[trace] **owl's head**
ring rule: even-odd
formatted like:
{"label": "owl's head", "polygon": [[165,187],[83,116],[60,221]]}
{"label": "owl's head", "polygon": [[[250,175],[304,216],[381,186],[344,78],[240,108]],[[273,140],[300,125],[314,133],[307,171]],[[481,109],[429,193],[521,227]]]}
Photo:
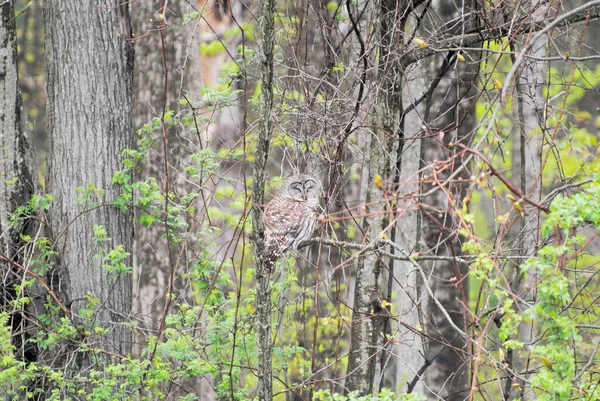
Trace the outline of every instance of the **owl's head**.
{"label": "owl's head", "polygon": [[299,200],[304,200],[318,198],[321,191],[321,185],[319,180],[315,177],[304,174],[300,174],[289,177],[284,183],[279,194],[282,196]]}

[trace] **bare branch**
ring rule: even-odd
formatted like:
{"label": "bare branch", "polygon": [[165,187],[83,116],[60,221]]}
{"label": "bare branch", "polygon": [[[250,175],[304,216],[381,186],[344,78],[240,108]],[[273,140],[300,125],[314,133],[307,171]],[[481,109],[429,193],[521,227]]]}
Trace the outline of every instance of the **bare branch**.
{"label": "bare branch", "polygon": [[[498,27],[484,28],[473,28],[467,31],[462,35],[440,40],[431,39],[428,47],[424,48],[415,46],[402,56],[400,62],[402,66],[406,67],[415,62],[428,57],[439,52],[451,50],[463,50],[474,44],[484,41],[491,40],[497,40],[518,33],[511,30],[509,23]],[[594,0],[572,10],[558,17],[550,23],[546,21],[540,22],[527,22],[529,15],[525,15],[520,17],[521,24],[516,24],[520,27],[519,32],[532,32],[537,33],[535,37],[540,37],[554,28],[585,21],[588,17],[590,21],[595,20],[600,18],[600,1]],[[523,60],[528,49],[524,49],[520,54],[513,68],[517,68]],[[511,68],[512,73],[509,73],[506,82],[510,81],[514,75],[514,71]],[[529,43],[534,43],[536,39],[532,39]],[[503,97],[507,95],[503,90]]]}

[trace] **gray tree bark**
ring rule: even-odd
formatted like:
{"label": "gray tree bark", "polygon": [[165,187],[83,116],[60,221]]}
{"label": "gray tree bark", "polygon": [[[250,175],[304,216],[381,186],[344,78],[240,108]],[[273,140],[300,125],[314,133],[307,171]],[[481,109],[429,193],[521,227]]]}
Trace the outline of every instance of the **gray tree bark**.
{"label": "gray tree bark", "polygon": [[[21,286],[26,272],[17,266],[24,267],[27,253],[27,243],[23,240],[22,235],[33,235],[34,226],[28,215],[19,215],[15,221],[11,220],[18,208],[27,204],[36,189],[36,175],[31,135],[26,126],[18,80],[15,16],[12,2],[3,2],[0,6],[0,282],[0,311],[10,313],[10,323],[14,333],[22,333],[12,337],[12,343],[15,348],[17,357],[24,361],[36,360],[37,350],[32,345],[26,343],[28,330],[27,320],[23,318],[27,311],[13,308],[9,303],[20,296],[29,295],[16,292],[15,286]],[[4,393],[0,388],[0,398]]]}
{"label": "gray tree bark", "polygon": [[[422,198],[420,208],[423,218],[423,251],[438,256],[460,256],[462,252],[455,211],[464,197],[464,184],[447,183],[440,187],[435,182],[444,182],[449,176],[462,168],[460,161],[451,159],[456,149],[455,144],[460,143],[469,146],[474,130],[474,107],[477,91],[476,82],[479,65],[477,51],[468,51],[468,64],[449,58],[452,54],[442,53],[424,61],[421,65],[427,79],[433,82],[441,76],[435,89],[426,99],[423,122],[427,129],[421,132],[426,136],[422,141],[424,174],[429,179],[423,182],[422,192],[426,193],[435,188],[430,195]],[[457,262],[439,262],[425,264],[428,275],[428,283],[437,301],[428,300],[425,310],[426,321],[425,330],[430,339],[425,346],[425,357],[429,366],[423,375],[425,389],[431,399],[464,400],[469,390],[469,362],[467,340],[455,327],[466,333],[467,329],[466,310],[468,291],[466,276],[468,272],[467,267]],[[466,1],[459,3],[443,0],[433,0],[423,23],[423,29],[459,36],[462,32],[473,27],[469,19],[469,12],[474,9],[475,1]],[[434,166],[436,161],[450,160],[444,167]],[[456,175],[465,178],[466,169]],[[446,64],[448,69],[442,77],[441,72]]]}
{"label": "gray tree bark", "polygon": [[[367,164],[369,169],[362,231],[364,236],[361,242],[368,246],[384,236],[389,237],[394,226],[392,219],[393,212],[391,203],[387,200],[396,189],[391,185],[397,173],[395,166],[397,140],[401,136],[400,117],[402,108],[401,85],[401,74],[395,50],[400,43],[397,33],[399,19],[395,3],[384,1],[380,4],[381,22],[378,74],[380,85],[377,90],[377,97],[380,108],[375,117],[376,124],[379,128],[376,132],[368,134],[369,153]],[[388,299],[392,294],[381,288],[383,276],[393,274],[394,262],[380,256],[375,249],[371,248],[361,253],[357,262],[347,379],[346,380],[346,392],[357,391],[361,396],[373,392],[376,372],[376,364],[380,351],[379,338],[390,312],[382,304],[385,291]],[[383,352],[384,363],[381,369],[385,369],[387,353]]]}
{"label": "gray tree bark", "polygon": [[[134,75],[134,125],[137,130],[162,114],[163,108],[179,113],[189,107],[178,104],[185,98],[197,103],[201,95],[201,88],[208,88],[216,84],[221,75],[221,67],[230,55],[224,51],[215,55],[199,55],[200,43],[208,43],[222,37],[231,24],[226,11],[227,5],[213,0],[203,0],[191,3],[184,0],[168,1],[166,26],[161,26],[161,31],[154,30],[163,22],[158,16],[162,1],[135,2],[132,7],[132,17],[135,36],[136,61]],[[192,303],[191,290],[181,278],[182,274],[171,275],[171,271],[186,272],[188,267],[188,254],[193,253],[196,233],[203,227],[199,217],[206,213],[207,206],[211,204],[210,194],[215,185],[209,180],[193,182],[185,172],[187,166],[197,164],[189,156],[206,147],[211,147],[215,132],[230,139],[235,123],[240,120],[235,118],[235,107],[213,112],[210,117],[217,122],[211,125],[200,120],[198,126],[180,124],[166,130],[166,152],[168,160],[164,160],[163,140],[157,140],[140,173],[140,179],[155,179],[164,191],[165,167],[167,163],[169,174],[169,190],[176,194],[174,201],[189,194],[200,193],[195,205],[198,212],[186,216],[191,238],[183,245],[165,240],[165,224],[160,222],[149,227],[142,225],[136,216],[136,236],[134,248],[134,314],[142,322],[145,329],[156,330],[165,312],[166,293],[172,277],[174,294]],[[192,384],[195,394],[203,401],[214,399],[214,386],[211,378],[203,378]],[[139,330],[140,336],[135,339],[134,353],[138,355],[146,343],[145,330]],[[201,16],[184,25],[184,15],[199,11]],[[169,246],[175,258],[170,263]],[[215,245],[217,249],[229,248]],[[224,238],[230,234],[226,229]],[[191,132],[198,127],[200,132]]]}
{"label": "gray tree bark", "polygon": [[[542,91],[546,79],[545,75],[546,63],[532,59],[526,62],[515,77],[515,94],[514,101],[515,125],[518,135],[514,136],[514,148],[512,164],[513,181],[524,196],[539,202],[542,194],[542,143],[546,128],[546,106]],[[514,225],[518,232],[509,233],[515,240],[514,248],[520,257],[535,257],[539,248],[539,234],[543,216],[538,208],[524,207],[523,214],[518,225]],[[524,278],[517,263],[512,274],[513,291],[525,300],[519,309],[524,310],[536,300],[535,284],[539,279],[536,271],[529,271]],[[515,388],[511,386],[517,379],[509,373],[504,390],[503,399],[520,398],[525,401],[536,399],[534,391],[511,394]],[[521,353],[509,350],[505,358],[509,368],[519,371],[526,369],[528,353]],[[519,340],[526,345],[526,349],[536,341],[535,327],[532,322],[522,322],[519,328]],[[534,18],[540,22],[550,17],[546,14],[553,14],[551,6],[545,4],[540,6],[539,2],[533,0],[530,5]],[[546,39],[539,39],[532,44],[531,55],[540,59],[546,55]],[[519,38],[525,43],[529,38],[529,34]],[[518,389],[524,389],[526,384],[522,383]]]}
{"label": "gray tree bark", "polygon": [[[373,390],[378,349],[378,340],[383,320],[388,314],[381,304],[381,284],[382,270],[387,268],[386,263],[374,248],[363,251],[357,260],[349,356],[346,384],[346,392],[357,391],[360,395],[370,394]],[[369,245],[381,238],[388,231],[390,220],[390,212],[382,210],[386,205],[381,203],[381,190],[373,182],[376,175],[383,177],[390,177],[391,159],[387,149],[390,149],[390,137],[385,133],[381,132],[377,135],[373,134],[370,138],[369,165],[366,204],[365,212],[366,216],[363,221],[364,244]]]}
{"label": "gray tree bark", "polygon": [[253,207],[251,211],[252,223],[252,230],[251,237],[254,247],[257,286],[256,299],[258,350],[258,388],[257,393],[259,401],[271,401],[273,397],[272,390],[272,354],[273,348],[271,328],[271,316],[272,304],[271,299],[270,274],[263,259],[265,247],[264,234],[265,228],[263,212],[259,205],[264,205],[264,194],[269,152],[273,129],[273,89],[275,36],[274,29],[275,0],[264,0],[260,17],[261,33],[259,51],[261,79],[262,84],[261,89],[259,111],[259,124],[253,177],[252,198]]}
{"label": "gray tree bark", "polygon": [[[127,251],[131,250],[134,230],[131,210],[124,212],[110,204],[121,190],[110,183],[114,172],[121,169],[122,151],[133,146],[132,115],[133,44],[127,40],[132,36],[128,5],[118,1],[98,2],[92,1],[54,0],[45,3],[46,54],[48,69],[48,121],[49,141],[47,190],[54,196],[55,202],[49,213],[49,224],[58,254],[56,266],[61,293],[73,316],[78,319],[79,310],[86,305],[86,295],[92,294],[101,300],[93,319],[98,326],[110,328],[108,334],[89,340],[96,346],[120,355],[127,355],[131,350],[130,330],[123,327],[122,323],[130,321],[132,280],[130,273],[110,274],[102,267],[102,260],[93,256],[100,251],[93,239],[93,225],[103,225],[111,239],[105,243],[109,250],[120,244]],[[103,196],[91,199],[103,204],[84,213],[77,201],[77,188],[86,186],[88,182],[105,191]],[[82,363],[91,362],[88,356],[84,356]]]}
{"label": "gray tree bark", "polygon": [[[465,332],[467,323],[465,306],[468,296],[467,266],[453,261],[439,261],[426,265],[429,276],[429,284],[433,291],[434,296],[445,310],[430,300],[426,309],[426,332],[430,339],[426,346],[426,360],[432,364],[425,373],[425,383],[431,399],[464,400],[469,390],[469,363],[467,339],[456,330],[455,326]],[[461,240],[455,231],[457,227],[453,217],[454,211],[446,194],[439,189],[430,197],[423,199],[423,204],[435,210],[437,214],[424,217],[423,233],[426,247],[425,251],[437,256],[457,257],[461,255]],[[425,161],[446,160],[449,156],[440,145],[425,140],[426,153]],[[464,139],[464,135],[470,132],[474,125],[474,119],[470,115],[456,131],[456,137]],[[449,188],[453,199],[460,201],[464,196],[464,188],[460,184]],[[457,85],[453,84],[451,89],[445,86],[446,92],[455,101],[465,93],[451,90]],[[457,164],[437,177],[442,180],[446,178],[460,166]],[[448,104],[440,105],[440,111],[445,107],[450,107],[452,100]]]}
{"label": "gray tree bark", "polygon": [[[420,76],[418,69],[412,68],[403,69],[398,66],[398,48],[409,46],[408,39],[402,34],[409,23],[404,16],[409,11],[393,1],[382,1],[381,34],[385,57],[381,57],[384,66],[382,81],[386,88],[381,88],[385,96],[382,103],[384,117],[382,124],[386,131],[396,138],[396,148],[394,176],[396,177],[394,191],[398,198],[396,205],[391,239],[408,254],[419,251],[418,224],[413,195],[418,192],[418,172],[420,165],[421,141],[415,138],[419,136],[422,125],[423,103],[404,115],[404,111],[415,101],[415,97],[427,91],[430,81]],[[410,261],[389,261],[390,270],[384,270],[384,281],[387,288],[383,291],[387,300],[391,305],[391,313],[397,319],[387,319],[385,332],[389,337],[385,339],[387,351],[382,353],[379,387],[393,389],[402,393],[409,392],[422,394],[423,390],[418,370],[424,365],[422,339],[418,329],[424,326],[421,310],[422,306],[419,275]]]}
{"label": "gray tree bark", "polygon": [[[185,1],[173,1],[168,4],[169,10],[166,14],[167,21],[161,32],[153,31],[161,21],[158,16],[160,9],[160,2],[153,1],[133,2],[132,23],[134,27],[134,35],[139,36],[135,41],[136,61],[134,71],[134,129],[139,129],[145,124],[151,124],[154,117],[160,117],[164,106],[168,110],[180,111],[178,103],[186,93],[199,93],[197,78],[200,72],[199,63],[191,57],[197,53],[199,47],[194,23],[184,26],[182,22],[183,14],[192,12],[193,8]],[[134,249],[134,313],[141,318],[146,326],[152,329],[156,329],[164,311],[166,290],[169,286],[170,269],[168,244],[165,238],[165,226],[159,222],[148,227],[142,226],[136,213],[136,235]],[[193,192],[185,177],[180,177],[180,172],[184,171],[182,164],[193,150],[189,147],[197,144],[197,137],[184,128],[178,126],[167,130],[167,154],[168,158],[170,187],[180,195]],[[144,179],[154,178],[164,190],[165,163],[162,140],[159,140],[151,152],[140,174]],[[136,338],[136,346],[134,350],[137,354],[143,348],[145,340]],[[164,40],[164,49],[161,37],[162,33]],[[165,61],[167,70],[163,70]],[[176,249],[171,252],[177,254]]]}
{"label": "gray tree bark", "polygon": [[[26,205],[34,192],[35,174],[34,168],[31,135],[25,127],[21,95],[18,84],[17,54],[15,17],[12,2],[5,2],[0,5],[0,254],[10,259],[18,262],[22,240],[18,237],[25,231],[25,227],[16,230],[11,227],[10,220],[11,215],[18,206]],[[2,262],[3,272],[6,264]]]}
{"label": "gray tree bark", "polygon": [[[409,391],[416,394],[423,394],[423,384],[419,372],[425,362],[422,336],[424,327],[423,314],[424,309],[422,283],[419,273],[411,262],[395,260],[394,264],[393,277],[385,279],[391,287],[390,299],[392,304],[392,315],[397,316],[397,320],[390,320],[389,335],[400,342],[390,344],[390,352],[382,366],[383,381],[381,387],[396,389],[402,393]],[[403,135],[398,144],[401,154],[397,157],[399,170],[397,174],[399,175],[398,199],[395,221],[395,235],[394,242],[409,255],[420,251],[421,245],[419,218],[413,196],[419,192],[419,173],[422,142],[417,138],[422,135],[421,128],[423,124],[422,117],[425,105],[421,104],[413,111],[406,114],[402,126]],[[415,99],[415,94],[425,93],[432,81],[422,78],[418,68],[408,68],[404,73],[403,104],[409,106]]]}

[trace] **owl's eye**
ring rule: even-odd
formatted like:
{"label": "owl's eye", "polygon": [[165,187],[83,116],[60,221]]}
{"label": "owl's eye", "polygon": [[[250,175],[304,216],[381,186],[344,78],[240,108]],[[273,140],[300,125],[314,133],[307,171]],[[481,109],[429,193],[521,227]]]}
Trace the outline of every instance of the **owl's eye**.
{"label": "owl's eye", "polygon": [[293,183],[290,187],[290,192],[302,193],[302,189],[300,183]]}

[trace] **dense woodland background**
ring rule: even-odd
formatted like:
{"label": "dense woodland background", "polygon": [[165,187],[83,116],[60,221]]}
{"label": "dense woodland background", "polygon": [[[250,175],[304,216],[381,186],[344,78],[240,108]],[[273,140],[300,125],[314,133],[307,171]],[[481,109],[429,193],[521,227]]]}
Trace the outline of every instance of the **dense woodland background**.
{"label": "dense woodland background", "polygon": [[[600,188],[598,142],[600,122],[600,0],[452,1],[448,0],[232,1],[0,0],[0,396],[7,400],[475,400],[600,400],[600,282],[599,267]],[[301,172],[317,175],[323,184],[320,215],[314,238],[280,262],[274,275],[266,274],[262,260],[264,229],[262,210],[286,177]]]}

